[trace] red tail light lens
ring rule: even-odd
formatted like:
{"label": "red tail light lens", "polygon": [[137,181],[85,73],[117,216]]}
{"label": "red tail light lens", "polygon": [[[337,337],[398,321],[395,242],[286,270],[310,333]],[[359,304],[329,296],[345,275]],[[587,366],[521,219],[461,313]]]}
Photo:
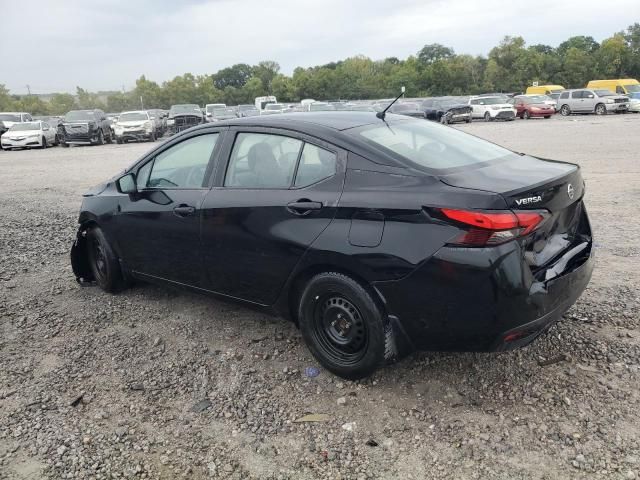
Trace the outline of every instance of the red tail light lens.
{"label": "red tail light lens", "polygon": [[500,244],[521,236],[527,235],[537,228],[550,214],[545,211],[479,211],[441,208],[440,212],[447,218],[471,227],[453,240],[451,244],[469,246],[487,246]]}

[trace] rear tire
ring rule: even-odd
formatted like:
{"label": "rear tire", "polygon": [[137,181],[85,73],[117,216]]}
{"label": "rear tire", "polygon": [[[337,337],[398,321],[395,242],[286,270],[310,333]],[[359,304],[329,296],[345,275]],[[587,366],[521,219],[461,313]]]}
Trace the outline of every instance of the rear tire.
{"label": "rear tire", "polygon": [[371,295],[360,283],[345,275],[334,272],[326,272],[315,275],[307,284],[300,298],[298,314],[300,330],[311,353],[326,369],[343,378],[354,380],[369,376],[386,361],[395,356],[395,345],[391,328],[385,318],[383,311]]}
{"label": "rear tire", "polygon": [[600,103],[595,106],[595,110],[594,110],[596,115],[606,115],[607,113],[606,107],[604,104]]}
{"label": "rear tire", "polygon": [[60,143],[59,137],[57,133],[54,138],[54,146],[58,146]]}
{"label": "rear tire", "polygon": [[110,293],[116,293],[121,290],[126,286],[119,262],[103,232],[99,227],[94,227],[87,231],[87,252],[89,265],[95,281],[98,286],[103,290]]}
{"label": "rear tire", "polygon": [[548,115],[543,117],[546,119],[552,118],[550,117],[552,116]]}
{"label": "rear tire", "polygon": [[523,119],[527,120],[531,119],[531,115],[529,111],[527,110],[526,109],[523,113]]}
{"label": "rear tire", "polygon": [[103,132],[101,131],[103,130],[99,130],[98,138],[97,143],[97,145],[104,145],[105,141]]}
{"label": "rear tire", "polygon": [[492,118],[489,112],[485,112],[484,117],[485,122],[488,122],[492,121]]}
{"label": "rear tire", "polygon": [[124,141],[120,138],[116,137],[116,143],[118,144],[122,144],[123,142]]}
{"label": "rear tire", "polygon": [[568,116],[571,114],[571,110],[569,106],[567,105],[563,105],[560,110],[561,115],[564,116]]}
{"label": "rear tire", "polygon": [[43,136],[41,142],[41,149],[46,149],[47,147],[47,142],[46,137]]}
{"label": "rear tire", "polygon": [[68,145],[67,143],[63,141],[62,143],[61,141],[61,145],[63,148],[67,148],[69,147],[69,143]]}

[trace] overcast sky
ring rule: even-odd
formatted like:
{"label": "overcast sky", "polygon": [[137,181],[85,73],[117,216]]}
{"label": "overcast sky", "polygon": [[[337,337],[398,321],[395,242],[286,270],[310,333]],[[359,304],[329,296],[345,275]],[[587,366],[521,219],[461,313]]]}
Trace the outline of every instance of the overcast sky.
{"label": "overcast sky", "polygon": [[91,91],[130,88],[142,73],[159,83],[186,72],[197,74],[211,73],[235,63],[254,64],[262,60],[275,60],[281,65],[283,73],[290,74],[295,66],[312,66],[361,54],[377,59],[393,56],[404,58],[417,52],[424,44],[437,42],[454,48],[457,53],[485,54],[506,35],[522,35],[529,44],[543,43],[555,46],[572,35],[592,35],[598,42],[640,19],[640,0],[620,0],[611,4],[589,0],[311,0],[104,0],[95,2],[81,1],[0,0],[0,22],[2,33],[0,45],[0,80],[14,93],[23,94],[28,83],[33,93],[75,90],[76,84]]}

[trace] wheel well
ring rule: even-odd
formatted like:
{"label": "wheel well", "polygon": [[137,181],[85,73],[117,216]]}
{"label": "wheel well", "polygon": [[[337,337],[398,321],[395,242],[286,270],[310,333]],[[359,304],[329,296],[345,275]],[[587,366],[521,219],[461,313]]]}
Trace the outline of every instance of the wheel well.
{"label": "wheel well", "polygon": [[334,272],[342,274],[351,278],[356,281],[364,288],[368,291],[383,313],[386,311],[383,301],[376,289],[360,275],[346,268],[330,264],[317,264],[309,267],[297,273],[290,283],[287,296],[288,312],[291,320],[298,326],[298,306],[299,300],[306,285],[312,277],[320,273],[327,272]]}

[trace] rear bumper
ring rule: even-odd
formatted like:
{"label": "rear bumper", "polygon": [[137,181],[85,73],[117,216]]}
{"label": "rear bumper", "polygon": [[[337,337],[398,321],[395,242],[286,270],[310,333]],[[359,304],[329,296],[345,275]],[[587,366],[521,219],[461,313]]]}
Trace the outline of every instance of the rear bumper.
{"label": "rear bumper", "polygon": [[591,240],[577,253],[567,252],[546,269],[557,275],[549,280],[537,280],[523,259],[524,255],[519,243],[511,242],[497,247],[476,249],[452,247],[443,247],[430,259],[409,275],[400,280],[374,284],[385,304],[389,315],[396,317],[415,349],[449,351],[494,351],[508,350],[526,345],[559,319],[584,291],[590,279],[594,262]]}

